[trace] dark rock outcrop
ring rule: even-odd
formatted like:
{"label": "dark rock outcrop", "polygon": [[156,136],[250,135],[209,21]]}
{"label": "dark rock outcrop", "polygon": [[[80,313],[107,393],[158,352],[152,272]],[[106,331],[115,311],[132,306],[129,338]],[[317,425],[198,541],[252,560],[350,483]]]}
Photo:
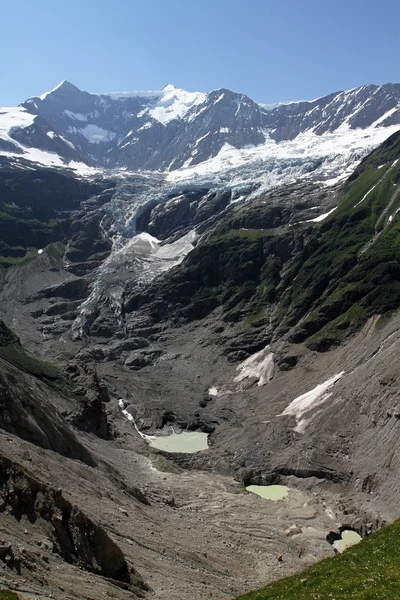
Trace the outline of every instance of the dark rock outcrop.
{"label": "dark rock outcrop", "polygon": [[13,461],[5,457],[0,457],[0,497],[2,501],[2,510],[8,509],[14,517],[19,521],[23,515],[27,517],[31,523],[40,522],[47,528],[54,544],[54,551],[62,557],[66,562],[75,564],[88,571],[129,585],[131,590],[144,592],[149,589],[135,569],[127,564],[126,560],[121,550],[100,525],[94,522],[64,497],[60,489],[56,490],[52,489],[26,473]]}
{"label": "dark rock outcrop", "polygon": [[80,460],[94,466],[96,461],[86,448],[79,442],[74,433],[61,415],[62,407],[69,406],[73,409],[73,403],[57,397],[56,393],[48,389],[46,385],[27,374],[0,359],[0,427],[6,431],[44,448],[53,450],[63,455]]}
{"label": "dark rock outcrop", "polygon": [[78,300],[86,298],[88,293],[88,286],[86,280],[81,278],[73,279],[59,285],[44,289],[42,292],[43,296],[47,298],[62,298],[72,300]]}

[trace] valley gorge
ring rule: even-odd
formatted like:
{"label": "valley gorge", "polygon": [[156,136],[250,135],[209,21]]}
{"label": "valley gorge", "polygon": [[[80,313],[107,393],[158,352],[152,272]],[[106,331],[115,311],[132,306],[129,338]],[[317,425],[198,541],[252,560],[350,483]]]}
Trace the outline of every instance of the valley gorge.
{"label": "valley gorge", "polygon": [[[306,568],[321,559],[336,555],[327,535],[347,527],[365,537],[399,518],[399,327],[400,279],[399,259],[400,159],[399,85],[366,86],[313,101],[267,107],[228,90],[192,94],[170,86],[154,93],[88,94],[65,81],[53,91],[13,109],[0,109],[0,119],[20,118],[0,140],[0,586],[14,591],[20,599],[94,600],[100,598],[229,599]],[[246,491],[247,486],[287,486],[289,494],[274,502]],[[175,435],[179,451],[155,447]]]}

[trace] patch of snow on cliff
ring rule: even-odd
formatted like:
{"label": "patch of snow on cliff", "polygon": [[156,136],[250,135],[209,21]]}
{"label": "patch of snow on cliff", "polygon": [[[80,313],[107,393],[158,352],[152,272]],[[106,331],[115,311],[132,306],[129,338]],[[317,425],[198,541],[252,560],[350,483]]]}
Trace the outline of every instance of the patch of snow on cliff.
{"label": "patch of snow on cliff", "polygon": [[125,417],[128,420],[133,423],[134,426],[136,430],[140,437],[149,443],[155,440],[157,436],[150,436],[143,433],[138,428],[135,420],[131,413],[125,408],[126,404],[124,400],[119,398],[118,403],[122,413]]}
{"label": "patch of snow on cliff", "polygon": [[139,234],[138,235],[137,237],[142,239],[148,241],[152,249],[159,247],[157,246],[162,242],[156,238],[152,236],[148,233],[147,232],[143,232]]}
{"label": "patch of snow on cliff", "polygon": [[246,378],[254,378],[258,380],[258,386],[262,386],[269,382],[273,375],[273,370],[274,366],[273,361],[273,354],[270,350],[270,346],[268,344],[264,349],[252,355],[240,364],[238,365],[237,369],[240,373],[234,379],[235,384]]}
{"label": "patch of snow on cliff", "polygon": [[80,131],[86,138],[89,142],[93,144],[97,144],[107,142],[112,140],[116,137],[115,133],[104,129],[94,124],[89,124]]}
{"label": "patch of snow on cliff", "polygon": [[67,110],[63,110],[66,115],[74,120],[82,121],[84,122],[88,120],[86,116],[80,113],[75,113],[71,111]]}
{"label": "patch of snow on cliff", "polygon": [[326,213],[323,214],[315,218],[307,220],[306,222],[320,222],[327,218],[327,217],[335,211],[337,207],[334,207]]}
{"label": "patch of snow on cliff", "polygon": [[355,208],[361,204],[369,195],[376,187],[381,180],[379,180],[378,183],[371,187],[361,199],[360,201],[355,204],[354,208]]}
{"label": "patch of snow on cliff", "polygon": [[145,124],[143,125],[137,130],[138,132],[143,130],[151,128],[153,125],[153,123],[151,122],[145,122],[147,123],[143,123]]}
{"label": "patch of snow on cliff", "polygon": [[83,175],[88,175],[100,172],[100,171],[88,166],[84,163],[73,161],[67,161],[63,159],[57,154],[52,152],[41,150],[34,148],[30,148],[19,145],[23,150],[24,153],[2,152],[1,155],[18,160],[22,158],[42,166],[51,167],[62,167],[71,169],[76,171]]}
{"label": "patch of snow on cliff", "polygon": [[295,416],[297,423],[302,419],[303,415],[311,409],[319,405],[329,398],[331,394],[327,394],[327,391],[346,373],[342,371],[317,386],[311,390],[295,398],[281,414],[280,416],[286,416],[288,415]]}
{"label": "patch of snow on cliff", "polygon": [[198,234],[193,230],[191,231],[174,242],[170,244],[166,244],[159,247],[156,254],[157,259],[160,259],[166,261],[173,261],[173,264],[169,264],[166,268],[180,264],[185,257],[194,247],[194,242],[198,239]]}

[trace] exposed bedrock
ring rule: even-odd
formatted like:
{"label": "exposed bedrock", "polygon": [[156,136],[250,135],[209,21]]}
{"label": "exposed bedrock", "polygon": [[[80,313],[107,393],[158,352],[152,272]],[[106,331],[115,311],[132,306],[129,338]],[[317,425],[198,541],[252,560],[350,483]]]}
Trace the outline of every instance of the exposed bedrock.
{"label": "exposed bedrock", "polygon": [[0,457],[0,484],[1,512],[8,510],[18,522],[24,517],[31,523],[36,524],[49,535],[54,544],[53,551],[58,554],[67,562],[75,564],[88,571],[132,586],[132,592],[137,588],[144,591],[149,589],[134,568],[128,565],[121,550],[104,529],[89,518],[78,508],[74,506],[64,497],[61,489],[52,489],[26,473],[11,460],[5,457]]}

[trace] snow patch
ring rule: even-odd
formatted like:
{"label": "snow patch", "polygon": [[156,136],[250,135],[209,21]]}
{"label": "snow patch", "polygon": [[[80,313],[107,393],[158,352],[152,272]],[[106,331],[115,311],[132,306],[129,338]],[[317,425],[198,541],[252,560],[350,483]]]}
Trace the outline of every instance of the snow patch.
{"label": "snow patch", "polygon": [[156,238],[152,236],[148,233],[147,232],[143,232],[139,234],[138,234],[137,238],[147,241],[150,245],[152,249],[159,247],[157,246],[162,242]]}
{"label": "snow patch", "polygon": [[280,416],[286,416],[288,415],[295,416],[297,423],[302,419],[303,415],[311,409],[321,404],[330,397],[331,394],[325,393],[346,373],[343,371],[318,385],[310,391],[295,398],[281,414]]}
{"label": "snow patch", "polygon": [[73,143],[71,142],[61,135],[56,136],[59,137],[61,139],[68,145],[73,149],[76,150],[76,149]]}
{"label": "snow patch", "polygon": [[197,139],[194,145],[195,147],[199,145],[198,144],[204,139],[207,138],[210,134],[210,132],[207,132],[205,135]]}
{"label": "snow patch", "polygon": [[374,122],[371,126],[373,127],[377,127],[378,126],[391,116],[391,115],[395,113],[399,110],[400,106],[400,105],[397,105],[388,111]]}
{"label": "snow patch", "polygon": [[269,382],[272,379],[274,366],[273,361],[273,354],[270,350],[270,346],[268,344],[264,349],[254,354],[238,365],[236,370],[240,372],[234,379],[235,384],[246,378],[254,378],[258,380],[258,386],[262,386]]}
{"label": "snow patch", "polygon": [[30,126],[34,123],[36,116],[27,112],[25,108],[19,107],[0,107],[0,138],[4,139],[13,143],[14,144],[18,144],[10,136],[13,129],[20,128],[25,128]]}
{"label": "snow patch", "polygon": [[116,137],[115,133],[104,129],[94,124],[90,124],[80,130],[81,132],[88,141],[93,144],[97,144],[111,141]]}
{"label": "snow patch", "polygon": [[93,174],[99,171],[83,163],[75,161],[67,161],[62,158],[57,153],[31,148],[20,146],[23,150],[23,154],[15,152],[2,152],[1,155],[16,159],[17,160],[22,158],[26,160],[43,166],[52,167],[61,167],[73,169],[83,175],[86,174]]}
{"label": "snow patch", "polygon": [[334,207],[329,211],[317,217],[306,221],[307,222],[320,222],[327,218],[327,217],[335,211],[337,207]]}
{"label": "snow patch", "polygon": [[69,117],[75,120],[86,122],[88,120],[86,116],[80,113],[75,113],[68,110],[64,110],[64,113]]}
{"label": "snow patch", "polygon": [[355,208],[361,204],[368,196],[376,187],[381,180],[379,180],[378,183],[371,187],[362,198],[361,200],[354,205],[354,209]]}
{"label": "snow patch", "polygon": [[153,125],[154,124],[150,122],[146,122],[145,124],[138,129],[138,132],[143,130],[151,128]]}
{"label": "snow patch", "polygon": [[150,436],[143,433],[138,428],[134,418],[130,412],[124,407],[126,407],[126,403],[123,399],[119,399],[118,404],[120,408],[122,413],[125,417],[128,420],[133,423],[134,426],[136,430],[140,437],[149,443],[150,443],[155,440],[156,440],[156,436]]}

